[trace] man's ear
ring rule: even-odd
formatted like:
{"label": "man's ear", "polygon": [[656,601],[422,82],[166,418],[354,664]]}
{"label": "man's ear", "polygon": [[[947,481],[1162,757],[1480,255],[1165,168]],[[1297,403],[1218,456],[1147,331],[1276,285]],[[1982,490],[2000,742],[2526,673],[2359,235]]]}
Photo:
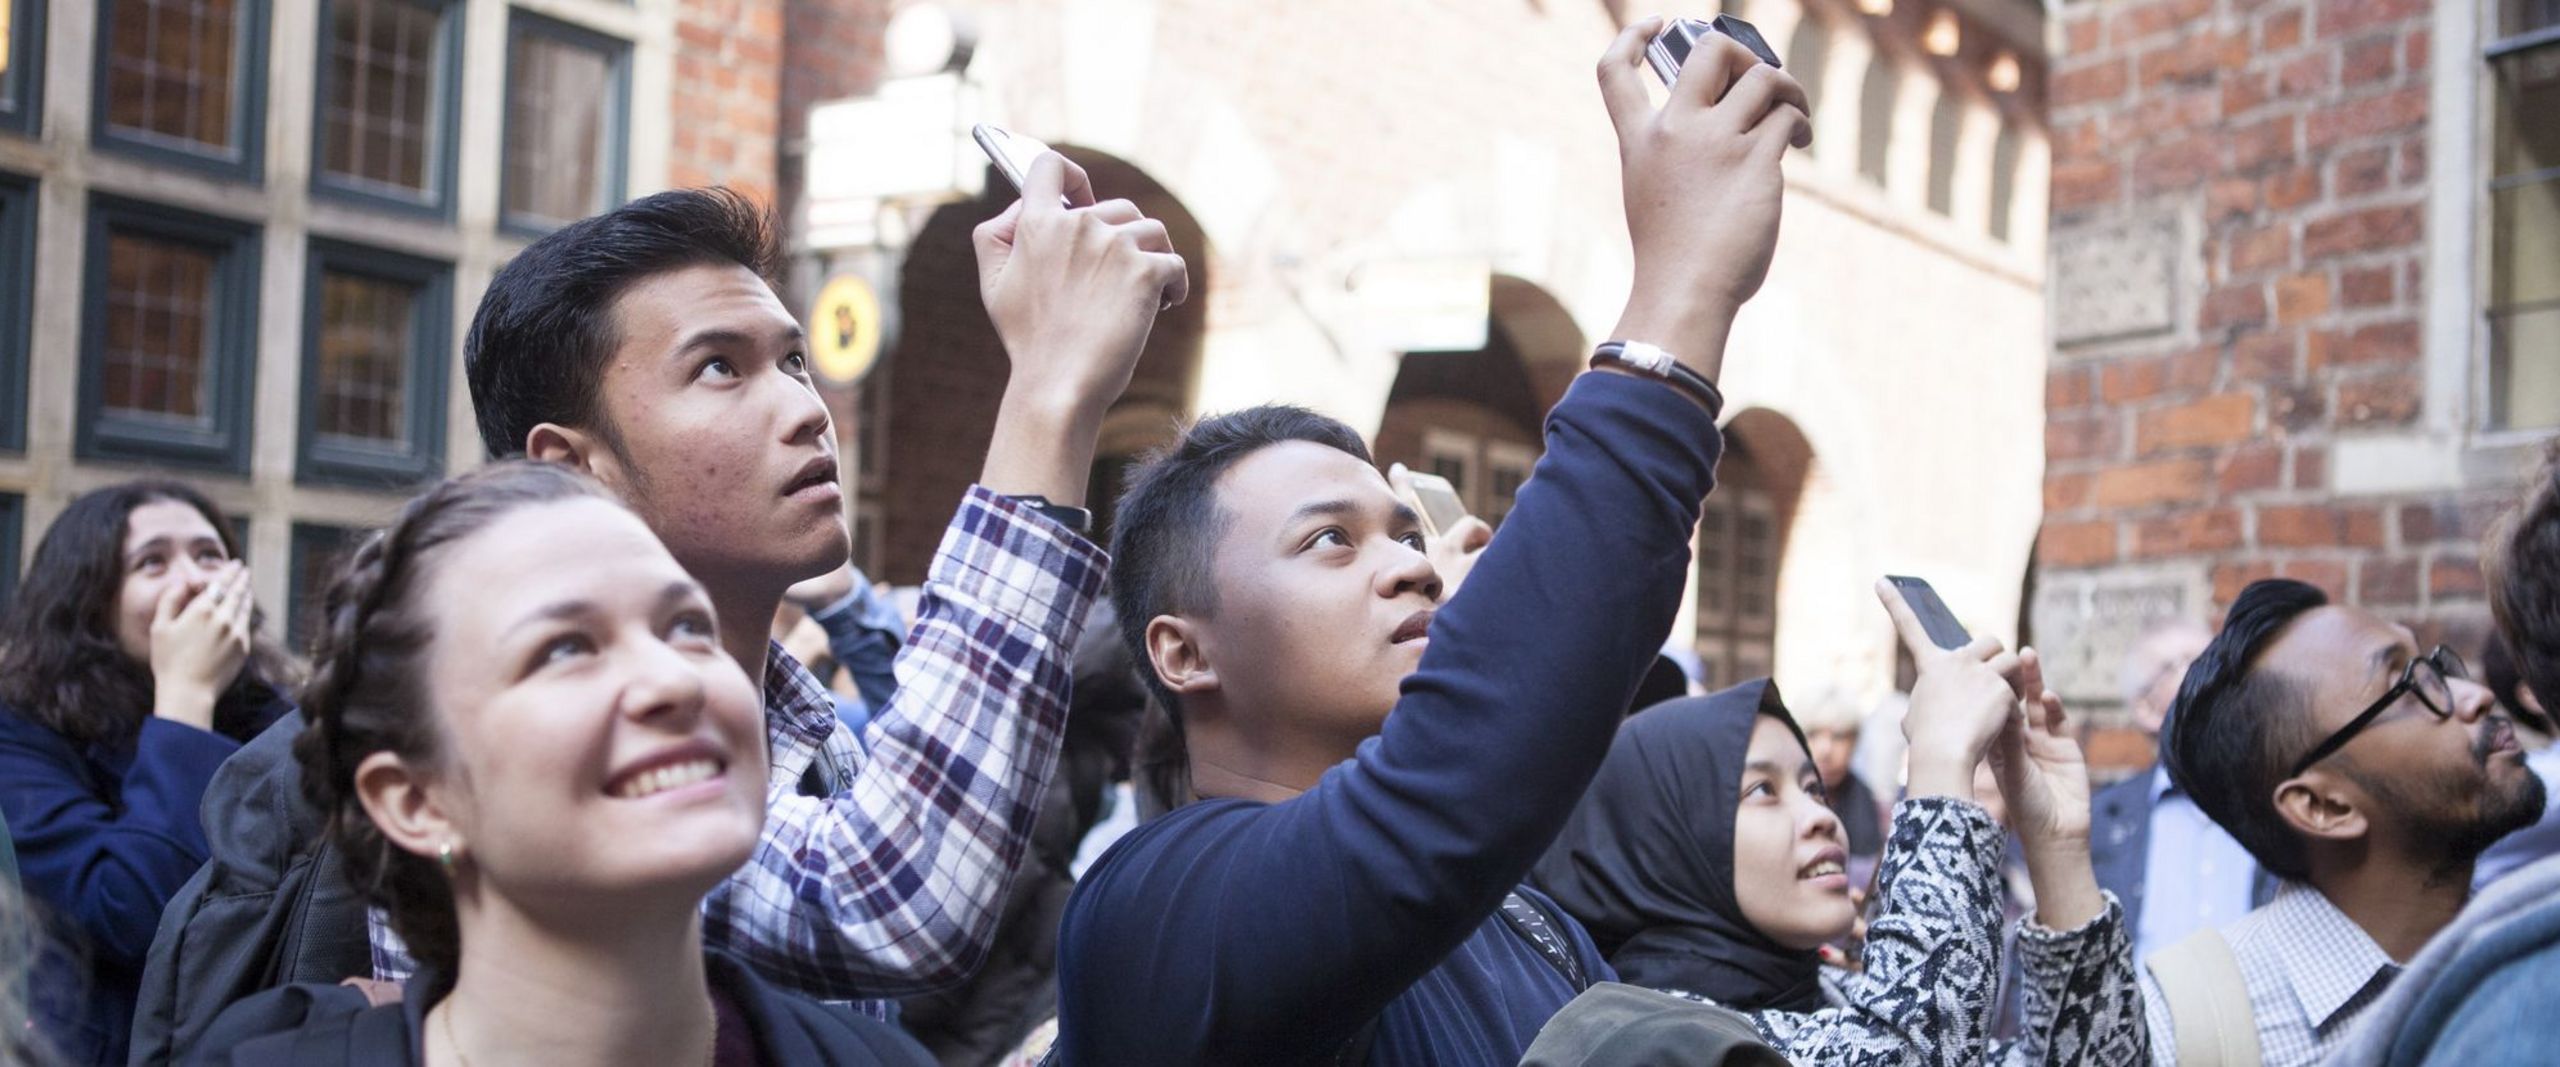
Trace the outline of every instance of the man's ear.
{"label": "man's ear", "polygon": [[355,795],[377,828],[393,846],[420,856],[434,857],[447,845],[463,851],[470,844],[425,775],[392,752],[378,751],[364,758],[354,774]]}
{"label": "man's ear", "polygon": [[2366,798],[2331,774],[2316,769],[2278,784],[2274,798],[2276,811],[2292,830],[2307,837],[2343,843],[2361,840],[2371,832],[2371,826],[2364,809]]}
{"label": "man's ear", "polygon": [[1172,615],[1158,615],[1150,620],[1145,631],[1145,643],[1151,668],[1169,689],[1178,694],[1193,695],[1215,692],[1220,686],[1198,627],[1193,622]]}
{"label": "man's ear", "polygon": [[545,421],[527,432],[525,450],[527,458],[566,465],[580,470],[618,490],[624,483],[616,452],[593,433]]}

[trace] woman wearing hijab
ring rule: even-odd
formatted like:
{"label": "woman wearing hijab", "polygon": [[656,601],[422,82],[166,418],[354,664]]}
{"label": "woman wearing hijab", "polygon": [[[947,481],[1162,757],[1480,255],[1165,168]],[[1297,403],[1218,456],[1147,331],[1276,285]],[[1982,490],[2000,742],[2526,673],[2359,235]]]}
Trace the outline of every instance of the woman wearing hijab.
{"label": "woman wearing hijab", "polygon": [[[2023,1037],[2006,1047],[1991,1047],[1987,1032],[2001,971],[2000,830],[1964,784],[1921,795],[1915,755],[1915,796],[1897,806],[1880,868],[1863,972],[1823,966],[1820,947],[1848,935],[1856,921],[1840,821],[1828,808],[1809,747],[1772,683],[1763,680],[1649,709],[1624,725],[1592,786],[1531,880],[1588,930],[1622,980],[1747,1012],[1767,1042],[1804,1067],[1872,1067],[1995,1063],[2121,1065],[2149,1061],[2142,1006],[2120,904],[2098,891],[2086,856],[2087,788],[2077,746],[2060,734],[2060,703],[2047,693],[1997,742],[2001,792],[2022,828],[2043,907],[2018,932],[2026,995]],[[1924,688],[1931,659],[2002,657],[1990,641],[1945,653],[1921,642]],[[2043,693],[2032,651],[2013,658],[2027,690]]]}

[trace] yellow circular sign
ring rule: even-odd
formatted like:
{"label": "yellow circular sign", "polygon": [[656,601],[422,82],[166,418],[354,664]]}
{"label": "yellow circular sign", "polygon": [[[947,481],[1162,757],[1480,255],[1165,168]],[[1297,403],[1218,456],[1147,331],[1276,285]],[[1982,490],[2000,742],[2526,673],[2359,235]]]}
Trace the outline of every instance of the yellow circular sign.
{"label": "yellow circular sign", "polygon": [[859,275],[847,274],[830,279],[819,293],[808,325],[813,366],[820,377],[833,383],[850,384],[862,378],[877,359],[881,336],[881,310],[877,295],[869,283]]}

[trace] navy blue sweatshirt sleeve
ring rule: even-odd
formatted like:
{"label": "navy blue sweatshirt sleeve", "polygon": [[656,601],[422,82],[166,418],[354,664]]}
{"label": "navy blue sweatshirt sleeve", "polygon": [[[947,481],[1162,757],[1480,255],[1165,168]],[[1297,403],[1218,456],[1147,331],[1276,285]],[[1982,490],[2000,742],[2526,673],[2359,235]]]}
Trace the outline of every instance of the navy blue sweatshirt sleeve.
{"label": "navy blue sweatshirt sleeve", "polygon": [[214,773],[239,744],[216,734],[159,718],[146,719],[138,736],[134,760],[118,786],[62,737],[14,713],[0,712],[0,810],[7,818],[26,890],[71,921],[91,940],[90,950],[122,967],[140,968],[168,900],[208,857],[208,847],[198,807]]}
{"label": "navy blue sweatshirt sleeve", "polygon": [[1598,768],[1640,679],[1672,626],[1686,583],[1690,539],[1722,445],[1712,415],[1671,387],[1624,375],[1582,376],[1548,418],[1545,453],[1487,553],[1433,623],[1430,644],[1381,732],[1305,794],[1279,805],[1205,801],[1133,831],[1076,888],[1061,929],[1062,1044],[1069,1063],[1281,1062],[1326,1057],[1481,925],[1547,846]]}

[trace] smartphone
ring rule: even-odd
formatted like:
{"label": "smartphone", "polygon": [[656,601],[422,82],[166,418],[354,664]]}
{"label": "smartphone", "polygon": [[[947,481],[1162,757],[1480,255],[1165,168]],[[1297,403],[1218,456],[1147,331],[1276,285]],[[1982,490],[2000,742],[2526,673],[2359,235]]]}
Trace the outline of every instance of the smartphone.
{"label": "smartphone", "polygon": [[1454,486],[1447,478],[1438,475],[1418,472],[1407,472],[1411,491],[1410,501],[1423,518],[1427,536],[1435,537],[1452,528],[1470,514]]}
{"label": "smartphone", "polygon": [[1742,44],[1763,62],[1774,67],[1784,67],[1779,57],[1751,24],[1734,16],[1721,14],[1710,20],[1673,18],[1646,48],[1646,59],[1656,74],[1667,86],[1675,83],[1681,67],[1699,41],[1713,34],[1723,34]]}
{"label": "smartphone", "polygon": [[1961,649],[1972,641],[1971,635],[1950,611],[1931,585],[1926,580],[1915,577],[1888,575],[1887,579],[1900,594],[1933,643],[1945,650]]}
{"label": "smartphone", "polygon": [[[997,171],[1009,182],[1018,194],[1024,186],[1029,168],[1040,155],[1051,150],[1050,146],[1036,139],[1021,135],[992,124],[980,123],[973,126],[972,135]],[[1062,197],[1062,203],[1072,209],[1074,204]]]}

